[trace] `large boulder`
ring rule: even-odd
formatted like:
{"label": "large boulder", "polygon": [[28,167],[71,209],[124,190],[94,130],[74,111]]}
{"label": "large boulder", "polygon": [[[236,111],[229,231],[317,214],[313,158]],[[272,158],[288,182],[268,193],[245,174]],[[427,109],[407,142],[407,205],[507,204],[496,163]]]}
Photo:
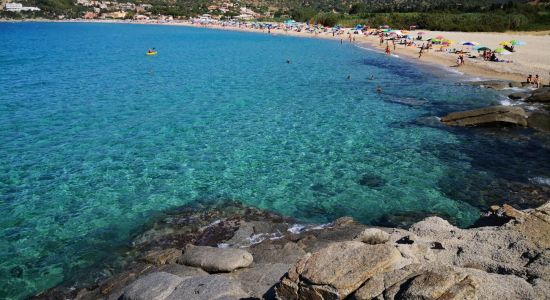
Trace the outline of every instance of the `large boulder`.
{"label": "large boulder", "polygon": [[370,245],[356,241],[334,243],[311,255],[307,255],[293,266],[277,288],[277,295],[283,299],[343,299],[355,291],[367,280],[392,268],[401,259],[401,255],[393,246],[384,244]]}
{"label": "large boulder", "polygon": [[169,294],[170,295],[164,299],[168,300],[223,300],[236,300],[250,297],[242,288],[240,283],[231,279],[218,275],[207,275],[209,276],[191,277],[182,280],[180,284],[176,286],[175,290]]}
{"label": "large boulder", "polygon": [[550,87],[543,87],[545,88],[541,88],[534,91],[530,97],[525,100],[528,102],[550,102]]}
{"label": "large boulder", "polygon": [[441,122],[447,125],[454,126],[465,126],[488,125],[502,123],[523,126],[527,126],[527,116],[524,110],[519,107],[494,106],[478,109],[451,113],[441,118]]}
{"label": "large boulder", "polygon": [[171,274],[163,272],[155,272],[140,278],[135,281],[126,288],[122,296],[122,300],[163,300],[167,298],[183,280],[181,277]]}
{"label": "large boulder", "polygon": [[253,256],[248,252],[241,249],[221,248],[202,246],[195,246],[190,244],[185,247],[183,255],[178,259],[178,263],[195,267],[199,267],[209,272],[230,272],[236,269],[247,267],[253,262]]}
{"label": "large boulder", "polygon": [[529,128],[530,127],[541,131],[550,132],[550,113],[540,112],[535,112],[531,114],[527,120]]}

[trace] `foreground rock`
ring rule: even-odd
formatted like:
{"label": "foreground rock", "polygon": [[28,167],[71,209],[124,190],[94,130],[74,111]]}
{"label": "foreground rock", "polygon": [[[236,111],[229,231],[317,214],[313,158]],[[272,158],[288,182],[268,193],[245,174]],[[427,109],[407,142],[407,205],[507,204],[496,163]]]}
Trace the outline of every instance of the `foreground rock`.
{"label": "foreground rock", "polygon": [[[549,279],[550,259],[548,248],[550,240],[550,204],[534,210],[519,211],[509,206],[495,207],[491,216],[508,221],[502,226],[471,229],[460,229],[437,217],[430,217],[413,225],[409,230],[392,229],[387,243],[361,246],[347,242],[331,244],[324,249],[307,255],[294,265],[277,286],[276,292],[279,299],[343,299],[347,297],[354,299],[547,299],[550,291]],[[359,240],[377,243],[386,239],[383,234],[372,229],[357,236]],[[394,254],[390,249],[398,250]]]}
{"label": "foreground rock", "polygon": [[306,299],[343,299],[356,290],[367,280],[377,274],[382,273],[399,261],[401,257],[398,251],[390,245],[369,245],[356,241],[335,243],[311,255],[306,256],[299,261],[282,280],[277,295],[283,299],[301,298]]}
{"label": "foreground rock", "polygon": [[229,279],[225,277],[213,275],[184,278],[163,272],[157,272],[148,275],[137,280],[127,287],[124,291],[121,297],[122,300],[182,300],[180,299],[193,300],[240,299],[248,296],[248,294],[242,290],[240,283]]}
{"label": "foreground rock", "polygon": [[199,267],[208,272],[230,272],[240,268],[248,267],[252,263],[253,259],[252,255],[247,251],[239,249],[223,249],[211,247],[187,245],[182,256],[179,258],[178,263],[195,267]]}
{"label": "foreground rock", "polygon": [[[325,225],[298,226],[259,214],[251,220],[236,219],[232,217],[218,219],[199,229],[200,234],[192,235],[196,245],[173,247],[181,243],[178,237],[189,241],[189,234],[172,236],[168,239],[149,233],[157,242],[155,250],[149,251],[126,270],[95,285],[80,289],[55,289],[35,298],[46,299],[114,299],[140,300],[189,299],[193,300],[216,299],[447,299],[548,299],[550,292],[550,202],[538,208],[520,211],[509,205],[495,206],[478,222],[489,226],[467,229],[458,228],[440,217],[428,217],[414,224],[407,230],[396,228],[371,228],[357,223],[350,218],[342,218]],[[236,248],[221,248],[197,246],[205,241],[222,243]]]}
{"label": "foreground rock", "polygon": [[453,112],[441,118],[441,122],[447,125],[454,126],[470,126],[485,125],[504,124],[517,125],[525,127],[527,126],[527,115],[523,109],[519,107],[494,106],[478,109],[460,112]]}

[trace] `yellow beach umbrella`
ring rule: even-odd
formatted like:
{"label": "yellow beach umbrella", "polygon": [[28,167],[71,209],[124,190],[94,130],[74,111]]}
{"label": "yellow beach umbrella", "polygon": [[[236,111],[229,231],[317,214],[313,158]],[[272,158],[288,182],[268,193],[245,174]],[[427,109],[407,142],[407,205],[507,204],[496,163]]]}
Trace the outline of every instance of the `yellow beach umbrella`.
{"label": "yellow beach umbrella", "polygon": [[500,43],[499,44],[499,45],[504,46],[510,46],[511,45],[510,41],[504,41]]}

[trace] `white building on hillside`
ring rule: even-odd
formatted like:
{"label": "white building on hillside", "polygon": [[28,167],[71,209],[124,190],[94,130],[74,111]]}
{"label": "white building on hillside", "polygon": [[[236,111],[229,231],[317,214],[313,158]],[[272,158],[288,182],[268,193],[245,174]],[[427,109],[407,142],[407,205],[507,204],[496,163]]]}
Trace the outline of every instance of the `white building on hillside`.
{"label": "white building on hillside", "polygon": [[29,11],[39,11],[41,10],[37,7],[25,7],[20,3],[6,3],[4,9],[6,11],[14,12]]}

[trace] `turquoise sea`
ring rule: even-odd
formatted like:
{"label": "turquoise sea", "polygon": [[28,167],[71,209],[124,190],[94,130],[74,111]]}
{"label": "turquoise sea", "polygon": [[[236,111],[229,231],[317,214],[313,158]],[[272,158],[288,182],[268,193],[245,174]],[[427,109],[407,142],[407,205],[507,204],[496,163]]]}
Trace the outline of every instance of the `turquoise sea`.
{"label": "turquoise sea", "polygon": [[[399,216],[417,218],[431,214],[444,216],[460,226],[471,225],[487,205],[507,200],[506,183],[530,184],[533,178],[550,178],[550,151],[545,137],[527,130],[510,128],[505,130],[444,128],[421,120],[453,111],[498,103],[503,95],[457,82],[467,78],[440,70],[431,70],[403,60],[334,41],[180,27],[102,24],[0,23],[0,298],[19,299],[91,272],[93,266],[108,265],[117,259],[117,250],[128,243],[131,234],[156,212],[201,200],[231,199],[296,218],[302,222],[326,222],[347,214],[367,224],[382,224]],[[159,54],[150,58],[144,54],[148,47],[155,47]]]}

